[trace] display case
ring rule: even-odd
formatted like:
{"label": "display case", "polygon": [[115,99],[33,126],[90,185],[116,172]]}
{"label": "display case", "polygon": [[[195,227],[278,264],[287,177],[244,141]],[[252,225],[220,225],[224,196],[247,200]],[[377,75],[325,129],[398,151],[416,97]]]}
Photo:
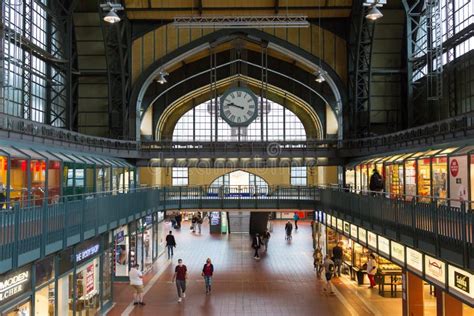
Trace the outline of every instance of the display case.
{"label": "display case", "polygon": [[378,267],[376,277],[376,281],[378,285],[379,293],[382,296],[397,297],[401,295],[402,289],[402,271],[401,267],[382,257],[378,257]]}

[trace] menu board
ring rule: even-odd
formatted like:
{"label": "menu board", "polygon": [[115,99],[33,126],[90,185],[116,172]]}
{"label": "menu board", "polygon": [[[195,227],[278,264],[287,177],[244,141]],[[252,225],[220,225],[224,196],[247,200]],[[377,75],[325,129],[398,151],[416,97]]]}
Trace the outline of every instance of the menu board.
{"label": "menu board", "polygon": [[343,221],[341,219],[337,219],[337,229],[342,232],[343,230]]}
{"label": "menu board", "polygon": [[350,236],[350,223],[345,221],[344,220],[343,226],[344,224],[344,233],[349,236]]}
{"label": "menu board", "polygon": [[326,224],[329,226],[331,226],[332,220],[332,216],[328,214],[326,216]]}
{"label": "menu board", "polygon": [[332,219],[331,226],[334,228],[338,227],[337,226],[337,218],[333,216],[332,215]]}
{"label": "menu board", "polygon": [[368,238],[368,240],[367,242],[369,247],[373,248],[373,250],[376,250],[377,248],[377,236],[376,234],[369,231],[367,234]]}
{"label": "menu board", "polygon": [[446,264],[442,261],[427,255],[425,255],[425,277],[429,280],[443,287],[445,286],[446,274]]}
{"label": "menu board", "polygon": [[358,233],[357,226],[352,224],[350,225],[351,233],[351,237],[357,239],[358,239]]}
{"label": "menu board", "polygon": [[364,245],[367,245],[367,230],[364,229],[360,227],[358,229],[359,236],[358,234],[359,238],[359,242]]}
{"label": "menu board", "polygon": [[460,207],[462,201],[468,201],[468,177],[467,166],[468,168],[467,156],[459,156],[455,157],[449,157],[449,189],[451,201],[451,206]]}
{"label": "menu board", "polygon": [[474,303],[474,292],[473,294],[474,286],[474,276],[471,274],[461,269],[455,267],[451,265],[448,265],[448,280],[449,290],[455,294],[472,303]]}
{"label": "menu board", "polygon": [[422,254],[419,252],[407,247],[406,249],[407,259],[407,265],[415,272],[421,275],[423,270],[423,265]]}
{"label": "menu board", "polygon": [[405,248],[403,245],[393,241],[392,240],[390,244],[391,246],[391,257],[392,261],[399,263],[399,264],[404,265],[405,261]]}
{"label": "menu board", "polygon": [[378,250],[379,252],[388,256],[390,253],[390,243],[388,239],[384,237],[380,236],[378,236]]}

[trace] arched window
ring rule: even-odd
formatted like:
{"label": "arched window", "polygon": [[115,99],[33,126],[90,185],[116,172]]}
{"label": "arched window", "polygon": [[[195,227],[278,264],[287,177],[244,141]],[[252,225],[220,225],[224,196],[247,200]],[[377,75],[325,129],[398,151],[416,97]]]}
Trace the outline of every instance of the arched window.
{"label": "arched window", "polygon": [[264,101],[263,119],[262,121],[260,110],[256,119],[248,127],[231,127],[217,114],[217,134],[215,121],[216,116],[214,111],[215,107],[211,99],[195,107],[184,114],[178,121],[174,129],[172,137],[172,141],[217,141],[223,142],[228,141],[275,141],[306,140],[306,132],[300,119],[294,113],[283,106],[269,100]]}
{"label": "arched window", "polygon": [[241,193],[262,194],[268,194],[268,183],[262,178],[254,174],[245,171],[239,170],[235,170],[237,171],[230,172],[219,177],[212,182],[209,189],[210,192],[217,192],[216,189],[223,189],[225,194],[236,193],[243,194]]}

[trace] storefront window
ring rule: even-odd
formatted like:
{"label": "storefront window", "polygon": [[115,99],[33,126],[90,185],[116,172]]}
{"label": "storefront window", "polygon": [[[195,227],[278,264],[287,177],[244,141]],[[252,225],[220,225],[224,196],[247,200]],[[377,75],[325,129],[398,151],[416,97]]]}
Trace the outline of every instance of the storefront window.
{"label": "storefront window", "polygon": [[94,183],[95,177],[94,166],[92,165],[87,165],[85,171],[86,169],[86,178],[85,176],[86,182],[85,189],[85,193],[93,193],[94,191]]}
{"label": "storefront window", "polygon": [[60,161],[49,161],[48,164],[48,203],[51,204],[55,204],[59,202],[60,196],[61,171],[61,165]]}
{"label": "storefront window", "polygon": [[66,196],[73,195],[74,193],[74,164],[72,163],[65,162],[63,168],[63,195]]}
{"label": "storefront window", "polygon": [[361,190],[363,191],[367,191],[368,189],[368,176],[367,165],[363,164],[365,165],[361,165],[360,168]]}
{"label": "storefront window", "polygon": [[143,271],[147,271],[151,269],[153,261],[152,250],[153,231],[152,226],[152,216],[150,215],[145,217],[145,220],[142,221],[143,225],[143,231],[142,235],[143,241]]}
{"label": "storefront window", "polygon": [[96,192],[103,192],[105,188],[104,187],[105,183],[104,182],[104,168],[100,167],[96,167],[95,176],[96,174]]}
{"label": "storefront window", "polygon": [[55,286],[54,282],[51,283],[36,291],[35,296],[35,315],[40,316],[54,316],[55,312]]}
{"label": "storefront window", "polygon": [[448,172],[447,157],[436,157],[432,159],[432,178],[433,196],[440,199],[439,202],[441,204],[447,204],[447,184]]}
{"label": "storefront window", "polygon": [[79,165],[76,165],[76,168],[74,173],[75,181],[75,189],[74,194],[76,195],[85,193],[85,165],[81,165],[83,164]]}
{"label": "storefront window", "polygon": [[45,182],[46,162],[42,160],[31,160],[30,163],[31,182],[31,186],[32,198],[34,205],[41,205],[45,197],[45,187],[46,183]]}
{"label": "storefront window", "polygon": [[347,188],[351,191],[353,191],[355,187],[355,173],[354,169],[347,169],[345,172],[345,180]]}
{"label": "storefront window", "polygon": [[119,167],[116,167],[112,168],[113,173],[112,184],[112,190],[115,192],[123,192],[123,181],[124,169]]}
{"label": "storefront window", "polygon": [[412,200],[414,196],[415,196],[417,192],[416,187],[416,161],[414,160],[409,160],[405,162],[405,189],[406,199],[408,200]]}
{"label": "storefront window", "polygon": [[36,287],[38,287],[54,279],[54,256],[51,256],[39,261],[35,264],[35,271]]}
{"label": "storefront window", "polygon": [[428,197],[426,198],[420,198],[420,201],[425,202],[429,202],[431,193],[431,169],[430,164],[431,158],[420,158],[418,161],[418,168],[417,172],[418,182],[418,195],[422,197]]}
{"label": "storefront window", "polygon": [[110,188],[111,182],[111,168],[109,167],[105,167],[103,168],[104,172],[104,190],[108,192],[111,191],[111,186]]}
{"label": "storefront window", "polygon": [[115,252],[114,257],[114,266],[115,276],[128,276],[129,270],[128,268],[129,264],[128,255],[129,247],[128,242],[129,238],[127,225],[114,230],[114,248]]}
{"label": "storefront window", "polygon": [[112,300],[112,265],[114,260],[113,253],[113,249],[108,249],[103,253],[102,258],[103,265],[102,276],[102,295],[103,305],[104,305]]}
{"label": "storefront window", "polygon": [[[100,308],[100,298],[99,294],[100,290],[99,284],[100,272],[100,266],[99,259],[97,258],[91,262],[83,265],[77,269],[76,276],[76,293],[77,297],[76,306],[76,315],[95,315]],[[69,294],[73,294],[72,290]],[[70,296],[70,300],[74,297]]]}
{"label": "storefront window", "polygon": [[27,176],[27,160],[23,159],[15,158],[11,158],[11,166],[10,181],[11,187],[10,198],[12,202],[17,202],[22,206],[26,205],[28,199]]}
{"label": "storefront window", "polygon": [[13,308],[3,314],[3,315],[8,316],[27,316],[31,315],[31,303],[32,302],[28,301],[19,304]]}

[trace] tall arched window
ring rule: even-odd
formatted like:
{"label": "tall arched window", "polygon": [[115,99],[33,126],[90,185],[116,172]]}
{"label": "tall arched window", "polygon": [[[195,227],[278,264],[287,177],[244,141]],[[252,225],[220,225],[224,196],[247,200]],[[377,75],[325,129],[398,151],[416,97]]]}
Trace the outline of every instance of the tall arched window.
{"label": "tall arched window", "polygon": [[222,119],[218,112],[217,121],[217,134],[216,130],[214,106],[212,100],[210,100],[195,107],[184,114],[178,121],[174,129],[172,137],[172,141],[217,141],[223,142],[228,141],[275,141],[306,140],[306,132],[301,121],[293,112],[281,105],[269,100],[264,101],[263,119],[262,121],[260,110],[256,119],[248,127],[231,127]]}
{"label": "tall arched window", "polygon": [[212,182],[208,191],[216,193],[222,188],[225,191],[220,193],[227,193],[225,194],[235,193],[268,194],[268,183],[262,178],[254,174],[241,170],[235,170],[237,171],[230,172],[219,177]]}

